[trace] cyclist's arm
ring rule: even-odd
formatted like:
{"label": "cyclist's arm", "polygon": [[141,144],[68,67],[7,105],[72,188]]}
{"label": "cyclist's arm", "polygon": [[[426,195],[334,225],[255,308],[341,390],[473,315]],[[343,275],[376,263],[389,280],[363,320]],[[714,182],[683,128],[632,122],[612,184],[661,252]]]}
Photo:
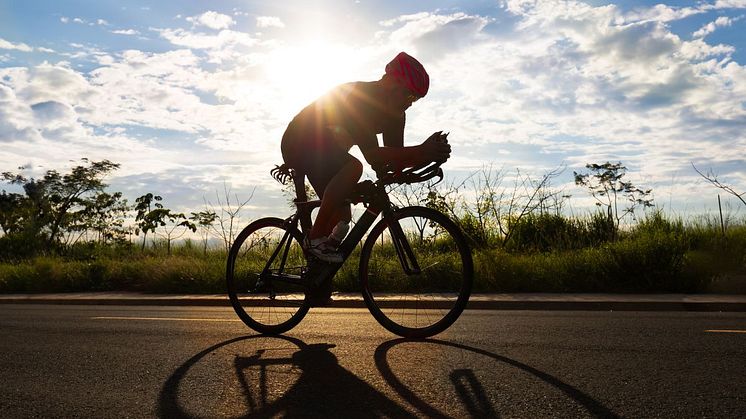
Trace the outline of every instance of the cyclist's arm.
{"label": "cyclist's arm", "polygon": [[404,129],[406,120],[405,114],[402,113],[400,118],[397,118],[391,121],[388,127],[383,130],[383,142],[385,147],[403,147],[404,143],[403,142]]}
{"label": "cyclist's arm", "polygon": [[441,144],[437,144],[430,142],[426,142],[417,146],[397,147],[378,147],[376,143],[371,146],[360,145],[361,150],[366,160],[370,163],[373,168],[381,168],[388,164],[393,165],[395,170],[400,170],[409,167],[417,166],[440,160],[446,160],[450,152],[450,146]]}

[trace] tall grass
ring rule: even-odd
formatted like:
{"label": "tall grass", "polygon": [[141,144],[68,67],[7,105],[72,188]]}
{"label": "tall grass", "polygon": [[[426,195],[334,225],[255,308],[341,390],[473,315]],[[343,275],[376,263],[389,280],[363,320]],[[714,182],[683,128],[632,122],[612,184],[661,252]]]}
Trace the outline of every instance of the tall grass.
{"label": "tall grass", "polygon": [[[532,215],[516,222],[516,230],[508,242],[474,247],[475,292],[746,292],[746,220],[731,224],[723,235],[719,224],[703,217],[685,221],[654,211],[631,228],[620,232],[614,240],[610,238],[608,221],[601,216],[574,219],[551,215]],[[16,293],[125,290],[149,292],[198,293],[224,293],[225,251],[211,249],[204,253],[201,246],[190,243],[174,247],[168,256],[165,244],[159,243],[142,251],[136,246],[111,246],[79,245],[58,256],[45,256],[0,262],[0,293]],[[336,290],[358,291],[359,246],[335,277]]]}

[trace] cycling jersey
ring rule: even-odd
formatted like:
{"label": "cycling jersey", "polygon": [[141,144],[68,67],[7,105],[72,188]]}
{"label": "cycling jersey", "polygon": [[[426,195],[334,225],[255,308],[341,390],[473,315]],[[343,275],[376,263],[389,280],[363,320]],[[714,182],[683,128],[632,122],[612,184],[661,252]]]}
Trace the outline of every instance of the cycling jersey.
{"label": "cycling jersey", "polygon": [[331,179],[350,159],[355,159],[348,152],[353,145],[357,145],[365,156],[369,150],[379,147],[376,134],[383,134],[384,146],[403,147],[403,133],[405,122],[405,112],[392,112],[376,97],[375,82],[353,82],[338,86],[300,111],[289,124],[283,136],[281,149],[285,163],[306,175],[319,196],[323,196],[323,190]]}

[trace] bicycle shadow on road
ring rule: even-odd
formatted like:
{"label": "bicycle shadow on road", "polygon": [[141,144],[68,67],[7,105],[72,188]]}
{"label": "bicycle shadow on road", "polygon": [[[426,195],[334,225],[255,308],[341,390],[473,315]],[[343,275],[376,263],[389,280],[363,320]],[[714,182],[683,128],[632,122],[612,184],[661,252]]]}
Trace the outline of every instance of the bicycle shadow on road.
{"label": "bicycle shadow on road", "polygon": [[324,344],[306,344],[301,340],[285,336],[258,336],[240,337],[215,344],[194,355],[175,370],[163,384],[158,401],[158,416],[172,418],[213,417],[297,417],[301,416],[336,417],[343,411],[346,416],[363,417],[404,417],[413,414],[338,364],[337,357],[329,350],[336,345]]}
{"label": "bicycle shadow on road", "polygon": [[[558,393],[560,399],[565,398],[565,405],[577,405],[593,417],[614,418],[620,417],[591,396],[552,375],[513,359],[484,350],[461,344],[432,339],[418,340],[398,338],[383,343],[377,347],[374,357],[376,366],[380,374],[399,396],[426,417],[447,417],[460,416],[483,417],[500,417],[500,408],[495,405],[509,402],[508,389],[517,394],[516,399],[524,404],[532,405],[533,401],[528,399],[531,394],[531,387],[550,386],[543,391]],[[425,380],[420,376],[417,382],[406,384],[395,372],[391,365],[392,349],[405,344],[411,344],[414,348],[401,349],[407,353],[435,354],[443,359],[446,368],[441,368],[443,375],[448,374],[448,380]],[[514,376],[520,374],[526,376],[517,388],[511,388],[514,383],[498,382],[501,388],[486,388],[479,377],[488,369],[493,376],[497,367]],[[541,406],[534,403],[528,410],[532,416],[541,416],[538,411]],[[444,382],[449,381],[450,389],[432,387],[437,381]],[[460,360],[462,365],[454,367],[447,365],[455,358],[464,357]],[[487,357],[499,365],[488,365],[477,357]],[[451,349],[450,359],[442,353]],[[430,370],[439,371],[438,366],[430,365]],[[456,397],[448,397],[447,391],[452,391]],[[422,388],[421,382],[429,383],[427,388]],[[556,416],[558,412],[550,412],[549,416]],[[432,393],[438,394],[438,398],[433,398]],[[427,396],[432,397],[430,401],[424,400]],[[454,406],[458,400],[462,406]],[[396,370],[407,370],[408,366]]]}

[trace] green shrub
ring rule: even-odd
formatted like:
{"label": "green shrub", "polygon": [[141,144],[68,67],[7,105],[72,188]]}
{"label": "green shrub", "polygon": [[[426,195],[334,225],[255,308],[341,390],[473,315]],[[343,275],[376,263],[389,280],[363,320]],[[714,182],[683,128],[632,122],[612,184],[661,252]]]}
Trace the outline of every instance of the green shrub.
{"label": "green shrub", "polygon": [[505,244],[506,249],[516,252],[543,252],[572,249],[583,247],[584,241],[582,224],[568,218],[553,214],[543,214],[537,215],[529,214],[517,220],[512,225],[512,233],[509,240]]}
{"label": "green shrub", "polygon": [[662,211],[654,211],[653,213],[649,214],[638,222],[632,230],[632,234],[655,234],[659,233],[666,234],[674,234],[678,236],[685,236],[685,229],[683,221],[681,219],[673,220],[666,218]]}
{"label": "green shrub", "polygon": [[627,292],[656,291],[685,292],[695,291],[700,287],[697,282],[681,282],[681,274],[688,245],[680,236],[671,233],[653,232],[652,233],[638,234],[631,238],[608,244],[604,248],[608,257],[604,267],[605,273],[610,282],[608,291],[622,291]]}
{"label": "green shrub", "polygon": [[592,214],[589,219],[585,221],[586,246],[596,246],[614,240],[617,234],[617,227],[612,218],[611,218],[605,213],[599,211]]}

